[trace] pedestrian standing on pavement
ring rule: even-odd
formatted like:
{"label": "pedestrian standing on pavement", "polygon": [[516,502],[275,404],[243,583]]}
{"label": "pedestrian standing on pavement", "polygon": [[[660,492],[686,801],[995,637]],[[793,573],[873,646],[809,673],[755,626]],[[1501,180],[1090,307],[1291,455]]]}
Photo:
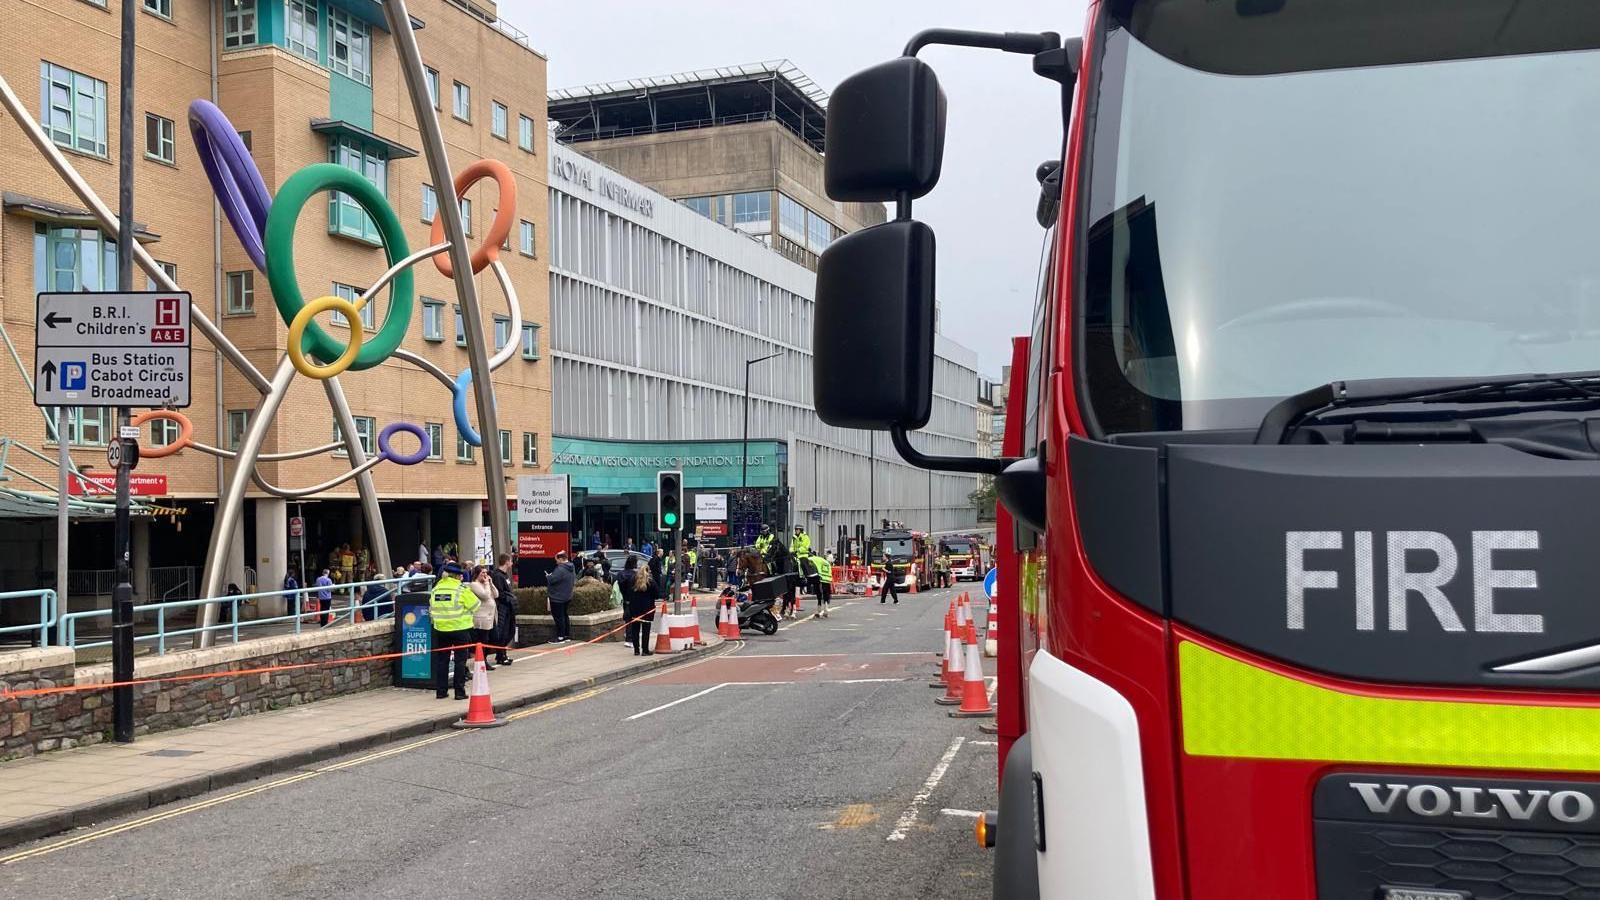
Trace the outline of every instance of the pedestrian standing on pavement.
{"label": "pedestrian standing on pavement", "polygon": [[299,616],[301,610],[302,600],[299,590],[300,586],[298,581],[292,571],[285,576],[282,588],[286,602],[286,614]]}
{"label": "pedestrian standing on pavement", "polygon": [[653,620],[656,589],[652,581],[649,565],[639,566],[639,557],[629,556],[626,561],[618,583],[623,599],[624,614],[627,625],[626,636],[633,649],[635,655],[651,655],[652,649],[649,643]]}
{"label": "pedestrian standing on pavement", "polygon": [[828,618],[831,605],[832,567],[831,563],[825,556],[813,554],[809,559],[814,574],[812,578],[812,585],[818,601],[818,617]]}
{"label": "pedestrian standing on pavement", "polygon": [[[473,611],[472,643],[486,646],[494,646],[497,628],[498,611],[489,566],[476,566],[473,571],[468,585],[473,594],[478,598],[479,604]],[[491,664],[485,664],[490,671],[495,667]]]}
{"label": "pedestrian standing on pavement", "polygon": [[899,600],[897,578],[895,570],[894,559],[892,553],[885,551],[883,562],[884,576],[884,582],[880,596],[880,604],[884,603],[888,598],[893,597],[894,604],[898,605]]}
{"label": "pedestrian standing on pavement", "polygon": [[654,555],[649,558],[648,567],[656,599],[665,599],[668,594],[665,574],[665,557],[663,548],[658,546],[654,548]]}
{"label": "pedestrian standing on pavement", "polygon": [[647,559],[654,555],[654,543],[647,537],[642,544],[639,552]]}
{"label": "pedestrian standing on pavement", "polygon": [[552,643],[563,643],[570,640],[570,619],[568,611],[576,580],[576,575],[565,551],[558,551],[556,558],[556,567],[546,574],[547,596],[551,614],[555,624],[555,637]]}
{"label": "pedestrian standing on pavement", "polygon": [[317,599],[310,612],[321,612],[320,625],[326,626],[329,622],[333,594],[332,589],[334,583],[332,579],[328,568],[324,568],[315,582],[317,589]]}
{"label": "pedestrian standing on pavement", "polygon": [[341,547],[338,554],[339,568],[342,579],[345,583],[351,583],[355,581],[356,556],[349,544],[345,543]]}
{"label": "pedestrian standing on pavement", "polygon": [[513,661],[507,650],[516,643],[516,599],[511,578],[513,559],[509,553],[502,553],[498,556],[496,565],[490,574],[496,593],[495,604],[497,608],[497,632],[493,642],[499,647],[495,660],[496,664],[510,666]]}
{"label": "pedestrian standing on pavement", "polygon": [[429,602],[433,630],[432,641],[432,666],[436,698],[446,699],[451,681],[451,663],[454,662],[453,686],[455,698],[459,700],[467,699],[465,688],[467,664],[470,655],[473,613],[479,602],[477,596],[461,580],[463,572],[459,565],[448,563],[441,569],[441,574],[430,595]]}

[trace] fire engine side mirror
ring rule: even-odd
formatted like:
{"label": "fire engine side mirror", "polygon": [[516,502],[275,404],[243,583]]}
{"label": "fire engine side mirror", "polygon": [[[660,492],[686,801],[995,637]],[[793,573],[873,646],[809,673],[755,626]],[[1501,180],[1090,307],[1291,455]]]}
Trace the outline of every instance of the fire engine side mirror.
{"label": "fire engine side mirror", "polygon": [[836,427],[878,430],[923,428],[931,417],[934,350],[934,297],[935,243],[931,228],[916,220],[898,219],[851,233],[834,242],[819,258],[813,347],[814,402],[819,418]]}
{"label": "fire engine side mirror", "polygon": [[916,199],[930,192],[937,183],[941,172],[947,101],[931,66],[908,55],[871,67],[846,78],[829,97],[826,125],[825,186],[827,195],[837,201],[880,202]]}

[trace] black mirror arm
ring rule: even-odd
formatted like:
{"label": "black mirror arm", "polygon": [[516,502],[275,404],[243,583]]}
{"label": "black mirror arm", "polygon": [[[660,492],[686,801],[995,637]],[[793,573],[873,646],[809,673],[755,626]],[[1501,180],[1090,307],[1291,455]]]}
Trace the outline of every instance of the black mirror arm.
{"label": "black mirror arm", "polygon": [[1059,34],[1053,32],[1033,33],[1019,33],[1015,32],[999,33],[954,29],[928,29],[915,34],[903,50],[903,56],[914,57],[924,47],[932,45],[960,46],[1000,50],[1006,52],[1032,55],[1061,46]]}
{"label": "black mirror arm", "polygon": [[890,429],[891,440],[904,461],[924,470],[962,472],[991,475],[1000,475],[1007,466],[1016,460],[1008,458],[953,457],[926,455],[916,449],[911,443],[906,429],[901,426],[895,426]]}

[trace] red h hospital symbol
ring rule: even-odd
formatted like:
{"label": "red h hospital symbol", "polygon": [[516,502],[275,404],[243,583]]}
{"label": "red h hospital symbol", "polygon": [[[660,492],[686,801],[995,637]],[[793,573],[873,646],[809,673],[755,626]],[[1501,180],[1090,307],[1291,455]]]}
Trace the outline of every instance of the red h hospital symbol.
{"label": "red h hospital symbol", "polygon": [[156,326],[176,326],[180,324],[179,298],[158,298]]}

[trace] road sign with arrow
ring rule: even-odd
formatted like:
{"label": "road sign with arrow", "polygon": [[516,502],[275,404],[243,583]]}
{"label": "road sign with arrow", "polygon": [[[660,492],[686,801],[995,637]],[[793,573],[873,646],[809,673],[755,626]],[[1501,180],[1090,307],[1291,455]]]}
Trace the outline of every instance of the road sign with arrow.
{"label": "road sign with arrow", "polygon": [[39,406],[105,406],[184,407],[190,406],[190,296],[180,292],[94,293],[39,293],[36,306],[34,403]]}

